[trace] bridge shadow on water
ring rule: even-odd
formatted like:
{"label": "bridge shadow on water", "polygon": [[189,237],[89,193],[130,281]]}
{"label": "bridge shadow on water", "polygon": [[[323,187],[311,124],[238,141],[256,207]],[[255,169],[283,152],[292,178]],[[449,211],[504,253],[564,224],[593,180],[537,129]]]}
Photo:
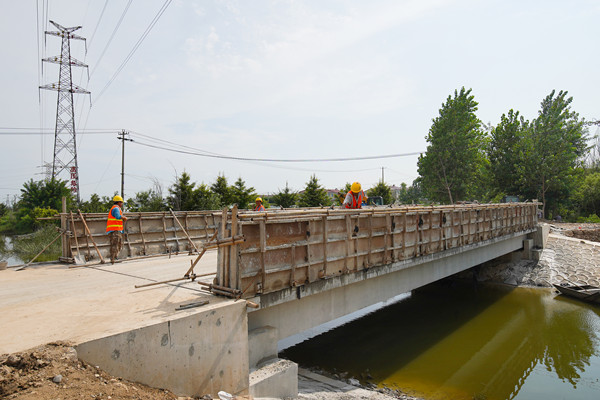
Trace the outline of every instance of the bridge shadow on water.
{"label": "bridge shadow on water", "polygon": [[283,351],[281,355],[307,366],[317,365],[324,369],[350,372],[354,377],[365,376],[365,370],[382,378],[405,365],[451,334],[511,291],[510,287],[495,288],[491,290],[483,286],[449,279],[441,282],[434,283],[413,291],[409,297],[351,322],[347,323]]}
{"label": "bridge shadow on water", "polygon": [[[556,380],[576,390],[586,369],[595,369],[600,365],[598,348],[599,314],[597,307],[585,306],[567,299],[554,300],[554,294],[548,290],[517,288],[501,285],[478,284],[448,279],[413,291],[410,297],[282,351],[281,356],[295,361],[305,367],[317,367],[330,372],[346,372],[364,383],[369,382],[390,387],[409,388],[428,398],[465,398],[510,399],[515,398],[536,366],[554,372]],[[592,384],[594,393],[600,395],[600,385]]]}

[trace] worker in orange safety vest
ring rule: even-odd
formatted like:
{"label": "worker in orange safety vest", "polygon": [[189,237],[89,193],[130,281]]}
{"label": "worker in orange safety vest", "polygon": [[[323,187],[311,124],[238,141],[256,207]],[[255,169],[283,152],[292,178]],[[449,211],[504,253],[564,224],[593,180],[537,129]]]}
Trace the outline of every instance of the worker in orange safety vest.
{"label": "worker in orange safety vest", "polygon": [[262,199],[261,197],[257,197],[255,201],[256,204],[254,208],[253,207],[253,211],[266,211],[265,208],[262,203]]}
{"label": "worker in orange safety vest", "polygon": [[110,210],[108,215],[106,231],[109,235],[110,243],[110,257],[113,264],[118,257],[123,245],[123,241],[124,221],[128,220],[123,214],[123,198],[116,194],[113,198],[113,205]]}
{"label": "worker in orange safety vest", "polygon": [[367,197],[363,191],[359,182],[354,182],[351,186],[351,190],[347,193],[345,198],[342,204],[346,209],[360,209],[362,206],[362,202],[366,201]]}

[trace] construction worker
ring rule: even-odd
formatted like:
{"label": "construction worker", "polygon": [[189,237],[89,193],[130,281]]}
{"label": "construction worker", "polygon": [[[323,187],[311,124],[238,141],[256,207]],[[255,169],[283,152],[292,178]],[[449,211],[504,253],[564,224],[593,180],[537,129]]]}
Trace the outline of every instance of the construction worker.
{"label": "construction worker", "polygon": [[262,199],[261,197],[257,197],[255,201],[256,204],[253,210],[254,211],[266,211],[265,208],[262,203]]}
{"label": "construction worker", "polygon": [[351,190],[347,193],[342,205],[344,207],[347,209],[360,209],[362,206],[362,202],[367,200],[367,196],[365,194],[362,190],[360,182],[354,182],[351,186]]}
{"label": "construction worker", "polygon": [[123,235],[124,227],[123,223],[128,219],[123,214],[123,198],[116,194],[113,198],[113,205],[110,210],[108,215],[106,231],[109,235],[110,241],[110,257],[113,264],[118,257],[123,245]]}

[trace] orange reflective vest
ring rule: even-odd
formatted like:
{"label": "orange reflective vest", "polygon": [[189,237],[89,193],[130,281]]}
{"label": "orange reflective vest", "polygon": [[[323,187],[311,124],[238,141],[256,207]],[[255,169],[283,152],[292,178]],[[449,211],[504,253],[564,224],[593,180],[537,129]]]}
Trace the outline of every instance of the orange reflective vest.
{"label": "orange reflective vest", "polygon": [[106,232],[115,231],[123,231],[123,219],[116,219],[112,214],[113,209],[118,207],[120,211],[121,211],[118,205],[114,204],[110,210],[108,215]]}
{"label": "orange reflective vest", "polygon": [[364,194],[362,190],[358,193],[358,196],[354,196],[356,195],[351,191],[348,192],[348,194],[351,194],[352,202],[352,204],[347,203],[345,204],[345,208],[350,209],[360,209],[362,205],[363,195]]}
{"label": "orange reflective vest", "polygon": [[254,207],[253,211],[266,211],[264,206],[261,204],[259,205]]}

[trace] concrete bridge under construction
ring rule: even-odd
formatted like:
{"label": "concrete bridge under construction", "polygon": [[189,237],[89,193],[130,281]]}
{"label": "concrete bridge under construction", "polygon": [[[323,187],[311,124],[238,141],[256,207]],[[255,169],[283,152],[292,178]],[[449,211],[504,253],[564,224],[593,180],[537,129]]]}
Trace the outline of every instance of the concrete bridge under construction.
{"label": "concrete bridge under construction", "polygon": [[[277,358],[277,343],[281,340],[507,254],[531,259],[534,248],[543,246],[544,235],[537,223],[537,203],[510,203],[422,207],[381,207],[359,210],[346,210],[322,208],[266,211],[259,213],[230,209],[212,212],[128,213],[126,241],[121,257],[133,259],[161,254],[188,253],[194,260],[182,267],[180,276],[137,287],[199,283],[202,290],[220,299],[194,308],[183,316],[173,316],[167,320],[80,343],[76,346],[80,358],[115,375],[188,396],[216,393],[221,390],[237,394],[251,394],[257,397],[294,397],[297,392],[297,365]],[[104,214],[63,214],[63,261],[96,263],[108,255]],[[194,269],[209,248],[217,248],[214,275],[198,274]],[[202,282],[203,275],[211,282]]]}

